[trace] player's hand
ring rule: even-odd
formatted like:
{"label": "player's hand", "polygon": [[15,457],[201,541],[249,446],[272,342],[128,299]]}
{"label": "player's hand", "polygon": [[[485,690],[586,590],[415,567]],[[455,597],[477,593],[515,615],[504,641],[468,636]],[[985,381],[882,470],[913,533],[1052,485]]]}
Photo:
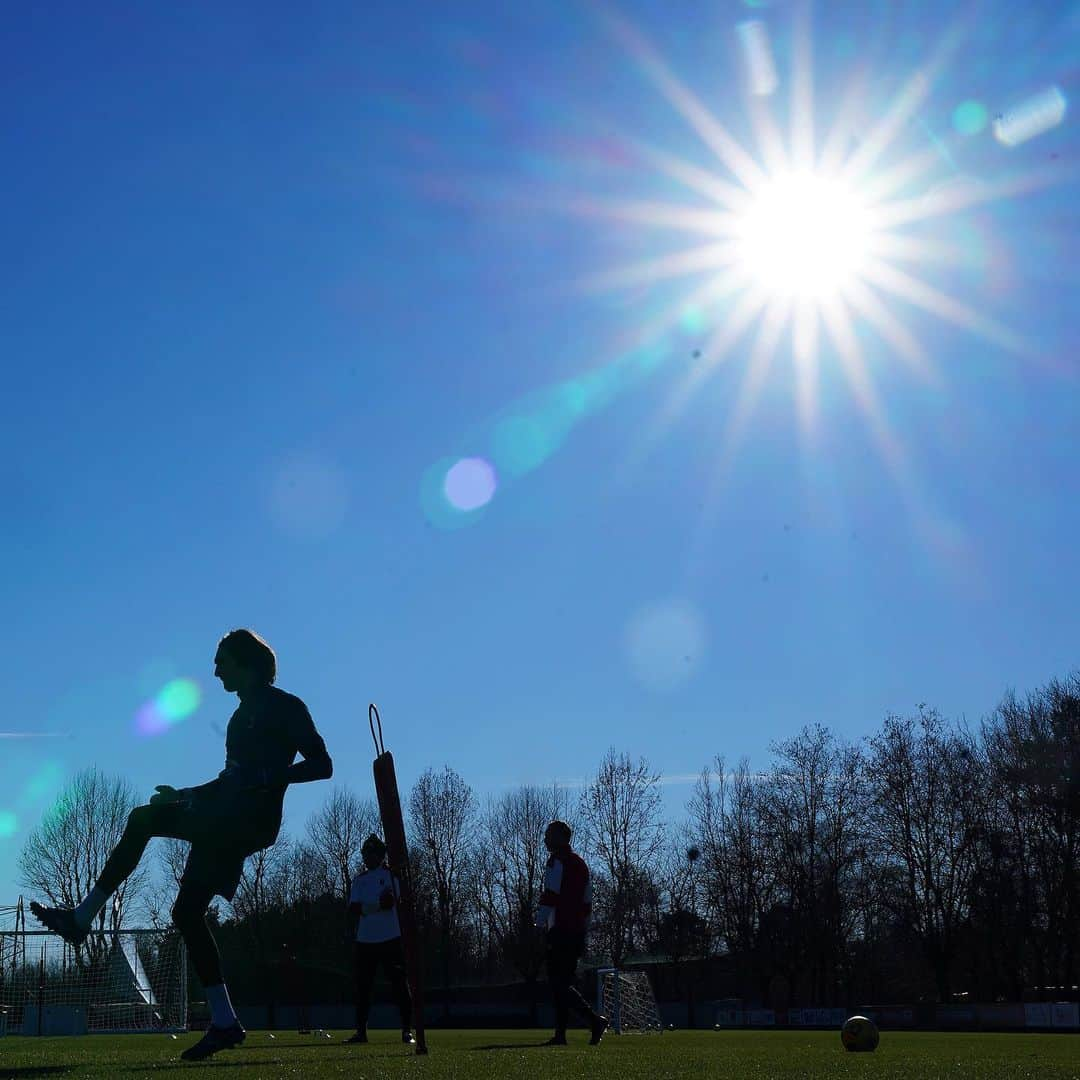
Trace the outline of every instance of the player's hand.
{"label": "player's hand", "polygon": [[269,786],[271,782],[271,770],[265,767],[232,765],[225,768],[219,776],[235,786],[248,788]]}
{"label": "player's hand", "polygon": [[390,889],[386,889],[379,895],[379,905],[381,909],[386,910],[390,909],[394,906],[395,898],[393,891]]}
{"label": "player's hand", "polygon": [[173,803],[179,801],[181,795],[179,791],[171,786],[167,785],[158,785],[155,789],[155,794],[150,797],[149,805],[160,805]]}

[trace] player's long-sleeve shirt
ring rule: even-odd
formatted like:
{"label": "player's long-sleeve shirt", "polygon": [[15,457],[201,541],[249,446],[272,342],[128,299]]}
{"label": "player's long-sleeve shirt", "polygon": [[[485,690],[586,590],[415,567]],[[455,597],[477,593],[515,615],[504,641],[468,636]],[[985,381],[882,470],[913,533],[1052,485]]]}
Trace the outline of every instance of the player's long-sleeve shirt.
{"label": "player's long-sleeve shirt", "polygon": [[[186,789],[184,795],[210,806],[221,815],[223,832],[237,835],[261,847],[273,842],[280,828],[285,791],[289,784],[327,778],[332,775],[332,761],[302,699],[269,684],[243,701],[230,718],[227,730],[225,767],[216,779],[197,787]],[[304,760],[293,764],[298,752]]]}
{"label": "player's long-sleeve shirt", "polygon": [[[354,878],[351,885],[349,900],[350,905],[355,907],[359,916],[356,932],[356,940],[361,943],[374,944],[400,937],[401,931],[396,905],[396,898],[400,893],[400,883],[384,865],[365,871]],[[395,897],[395,905],[385,909],[380,900],[385,891],[391,891]]]}
{"label": "player's long-sleeve shirt", "polygon": [[544,879],[544,886],[536,916],[536,926],[541,929],[555,929],[577,934],[588,931],[591,918],[591,883],[588,868],[583,859],[572,850],[557,854],[552,854],[548,862]]}

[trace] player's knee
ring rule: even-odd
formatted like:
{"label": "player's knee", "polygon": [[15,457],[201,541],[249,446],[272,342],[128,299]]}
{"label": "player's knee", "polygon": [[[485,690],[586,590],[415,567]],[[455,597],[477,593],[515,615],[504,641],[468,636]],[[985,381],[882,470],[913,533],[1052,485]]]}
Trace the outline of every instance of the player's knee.
{"label": "player's knee", "polygon": [[127,820],[127,827],[128,831],[140,832],[147,832],[151,826],[153,815],[153,808],[148,805],[144,805],[135,808],[130,813]]}

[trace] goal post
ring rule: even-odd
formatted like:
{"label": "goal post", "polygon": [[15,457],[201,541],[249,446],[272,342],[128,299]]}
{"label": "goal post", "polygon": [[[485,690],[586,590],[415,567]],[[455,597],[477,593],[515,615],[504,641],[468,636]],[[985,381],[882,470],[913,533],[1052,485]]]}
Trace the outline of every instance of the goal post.
{"label": "goal post", "polygon": [[48,930],[0,930],[0,1015],[4,1015],[8,1034],[37,1035],[176,1032],[187,1030],[187,959],[185,945],[176,929],[150,930],[91,931],[78,949]]}
{"label": "goal post", "polygon": [[646,972],[628,971],[612,967],[597,968],[597,1010],[607,1016],[612,1030],[617,1034],[640,1033],[662,1033],[663,1027],[651,983]]}

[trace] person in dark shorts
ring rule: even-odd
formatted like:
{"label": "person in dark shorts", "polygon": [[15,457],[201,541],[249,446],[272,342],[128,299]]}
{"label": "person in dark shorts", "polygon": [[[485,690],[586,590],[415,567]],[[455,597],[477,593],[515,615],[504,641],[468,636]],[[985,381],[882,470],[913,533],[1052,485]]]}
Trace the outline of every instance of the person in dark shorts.
{"label": "person in dark shorts", "polygon": [[567,1045],[566,1031],[570,1009],[587,1021],[591,1032],[590,1045],[598,1045],[609,1023],[607,1018],[592,1009],[574,983],[578,961],[583,954],[591,915],[591,885],[589,871],[583,859],[571,849],[572,830],[566,822],[555,820],[547,826],[543,842],[550,854],[545,873],[544,886],[536,916],[536,926],[547,933],[547,969],[556,1015],[555,1033],[547,1045]]}
{"label": "person in dark shorts", "polygon": [[[94,888],[76,908],[49,908],[33,902],[30,910],[46,927],[76,947],[83,942],[94,920],[114,891],[136,867],[150,839],[157,836],[190,840],[191,848],[171,916],[185,941],[194,969],[205,989],[212,1022],[201,1040],[180,1054],[185,1060],[200,1060],[241,1043],[245,1037],[225,986],[218,949],[204,917],[215,894],[233,899],[247,856],[276,842],[287,785],[330,778],[333,762],[302,700],[274,686],[277,666],[273,649],[252,630],[236,629],[222,637],[215,655],[215,674],[226,692],[237,693],[240,702],[227,727],[225,767],[214,781],[195,787],[178,789],[160,784],[148,804],[134,809]],[[298,752],[304,760],[293,764]]]}
{"label": "person in dark shorts", "polygon": [[409,1044],[415,1041],[411,1030],[412,1001],[406,975],[405,958],[397,909],[400,884],[385,863],[386,847],[381,838],[372,833],[364,842],[361,852],[366,869],[353,879],[350,890],[348,914],[355,927],[350,936],[354,937],[354,961],[356,1016],[356,1032],[346,1041],[350,1043],[366,1043],[371,990],[377,968],[381,965],[390,982],[400,1012],[402,1041]]}

